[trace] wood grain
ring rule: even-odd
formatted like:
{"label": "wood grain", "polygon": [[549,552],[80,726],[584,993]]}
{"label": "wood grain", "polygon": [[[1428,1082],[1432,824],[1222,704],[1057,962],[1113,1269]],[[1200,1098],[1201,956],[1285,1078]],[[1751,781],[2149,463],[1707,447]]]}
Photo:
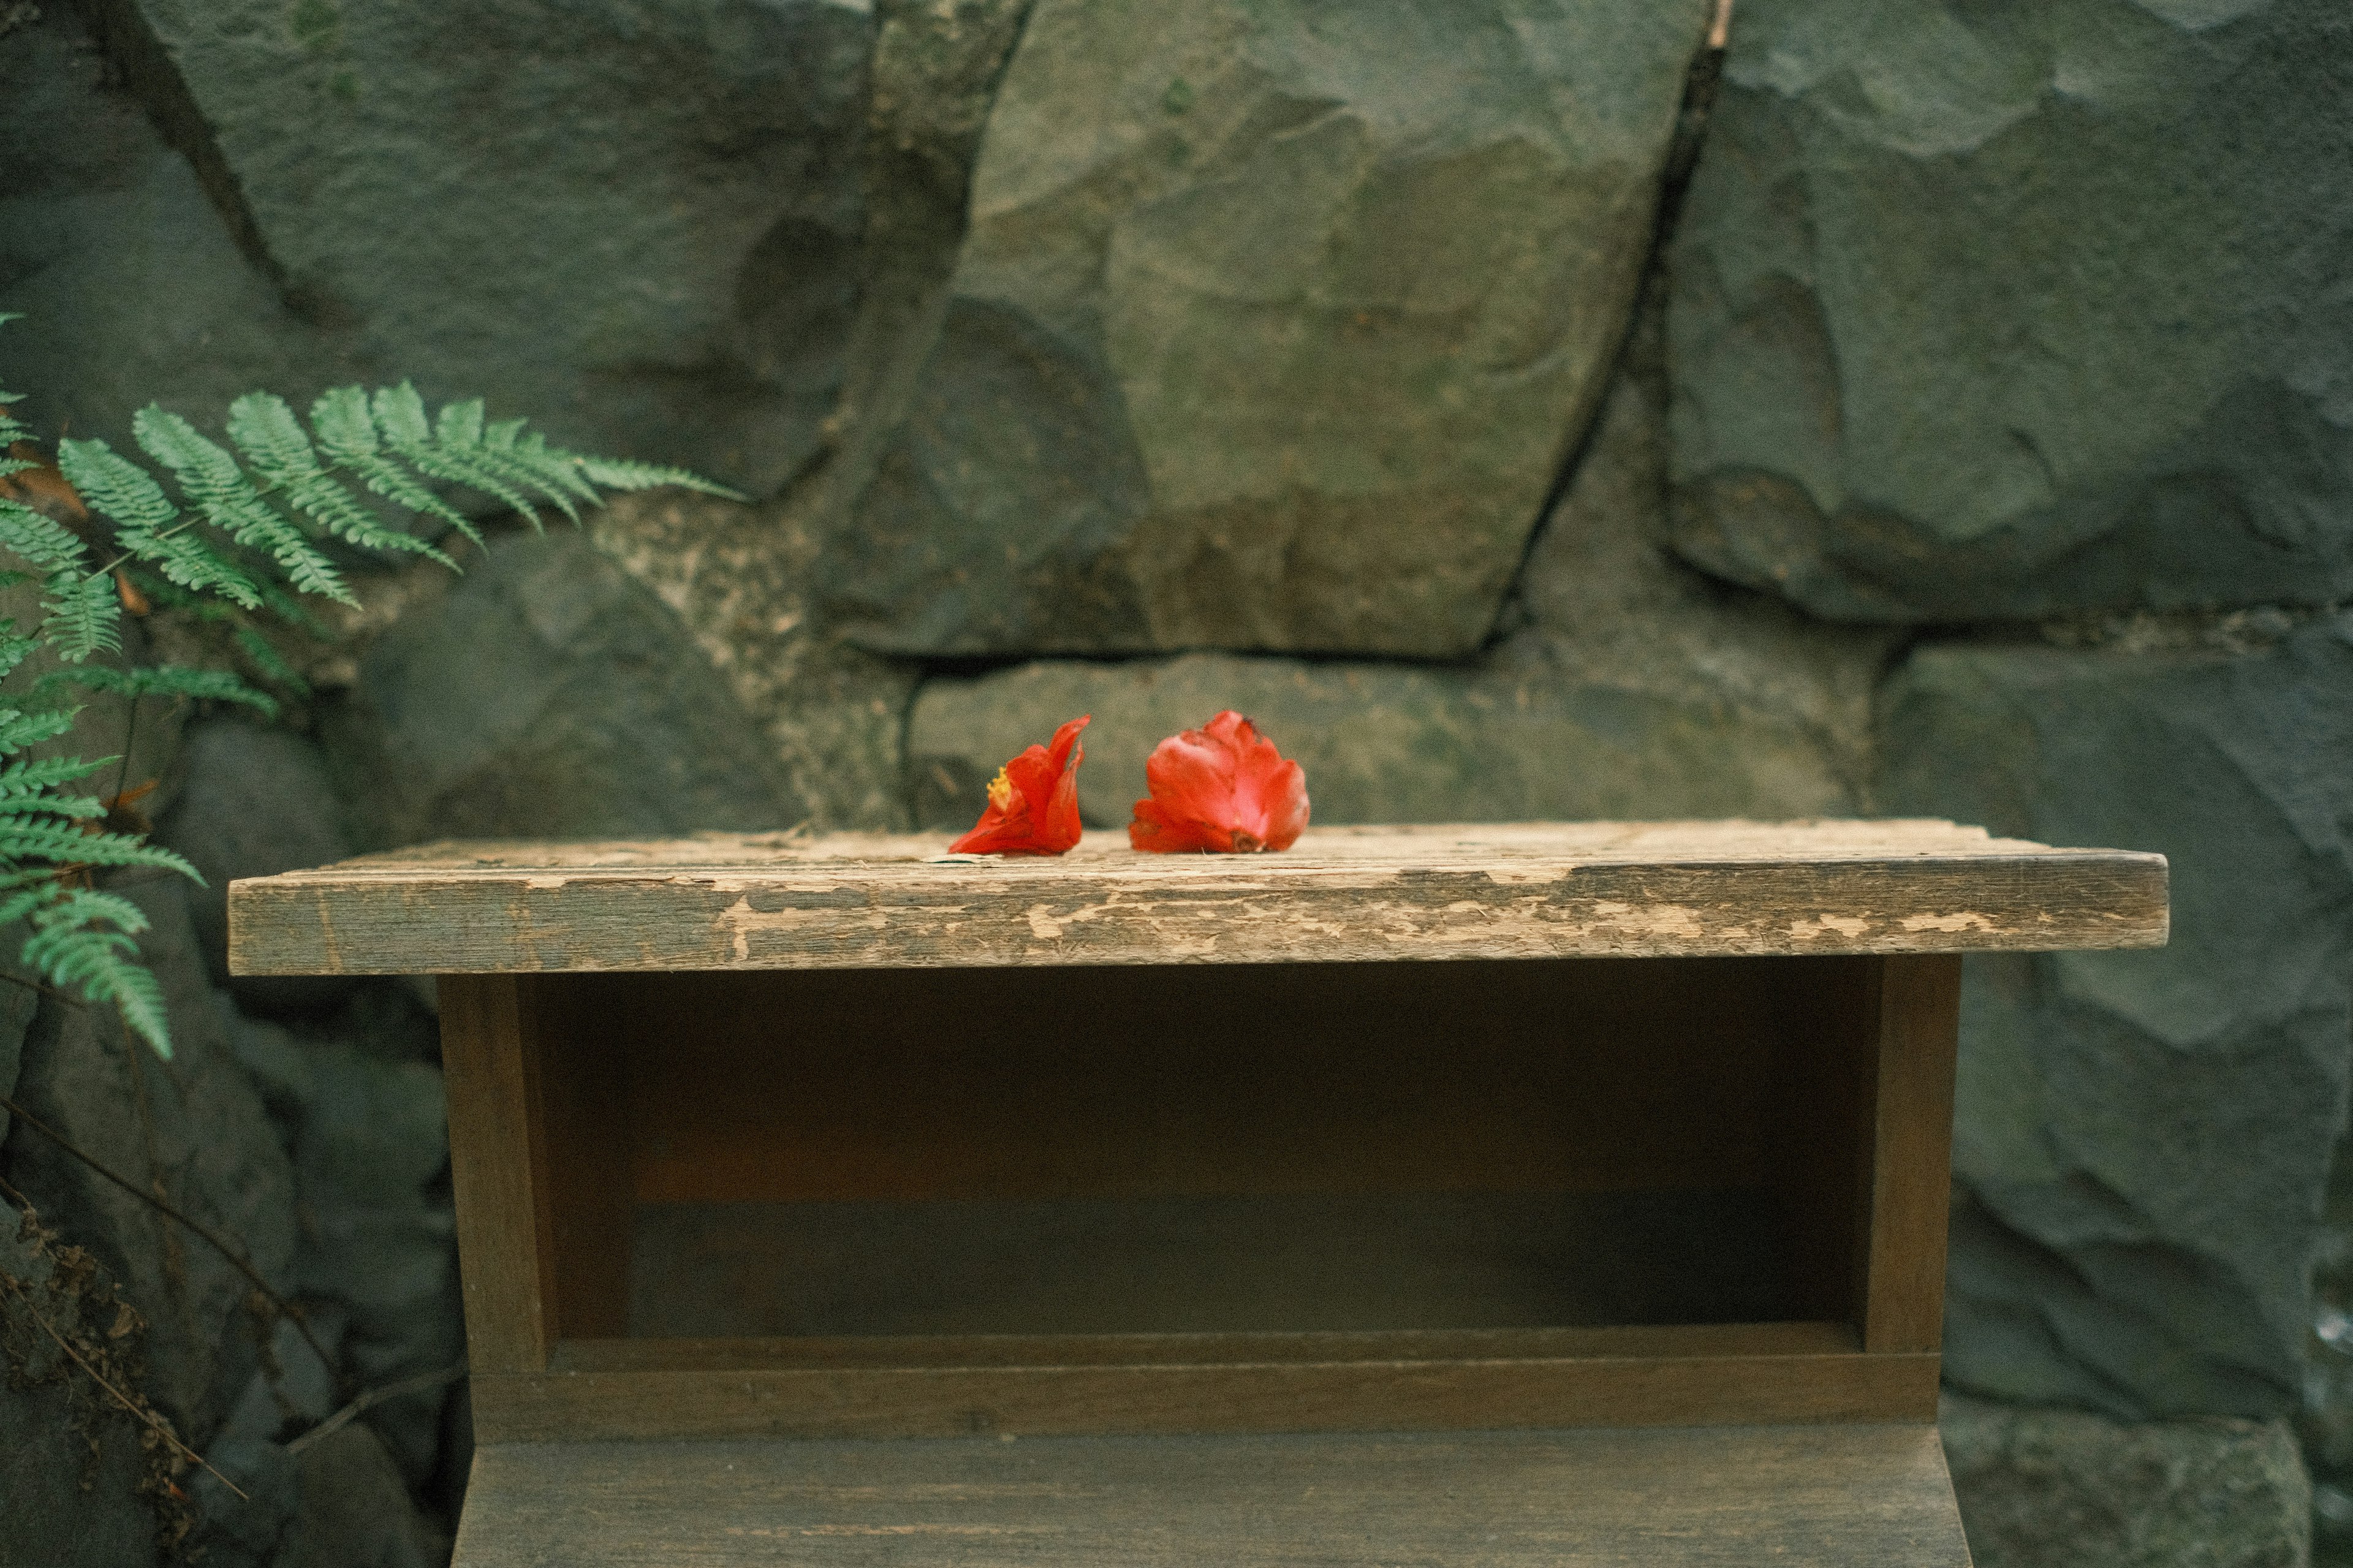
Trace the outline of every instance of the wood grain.
{"label": "wood grain", "polygon": [[618,1334],[626,1330],[635,1193],[629,1153],[633,1139],[627,1059],[613,1011],[639,999],[595,996],[560,977],[522,976],[532,1026],[524,1036],[524,1064],[537,1118],[535,1175],[544,1213],[543,1280],[549,1332],[558,1339]]}
{"label": "wood grain", "polygon": [[746,1364],[703,1369],[590,1370],[476,1374],[471,1390],[477,1437],[484,1442],[597,1439],[939,1436],[987,1431],[1063,1435],[1293,1431],[1386,1431],[1933,1419],[1939,1368],[1936,1354],[1829,1352],[1536,1357],[1202,1363],[1162,1361],[945,1366]]}
{"label": "wood grain", "polygon": [[1375,1564],[1546,1568],[1568,1563],[1655,1568],[1968,1568],[1969,1559],[1935,1427],[1913,1426],[1444,1435],[805,1443],[637,1443],[493,1446],[479,1449],[457,1546],[457,1568],[746,1567],[788,1562],[814,1568],[888,1563],[898,1568],[1050,1568],[1116,1563],[1131,1568],[1374,1568]]}
{"label": "wood grain", "polygon": [[1770,1093],[1779,1055],[1805,1055],[1811,1038],[1781,1048],[1777,999],[1841,981],[1841,960],[1552,960],[1446,965],[1323,964],[786,973],[549,977],[550,988],[579,988],[586,1009],[630,1063],[639,1200],[647,1204],[1441,1191],[1715,1189],[1765,1184],[1778,1165],[1758,1103]]}
{"label": "wood grain", "polygon": [[542,1173],[543,1142],[525,1062],[524,1038],[533,1026],[524,984],[515,977],[457,975],[439,981],[438,999],[461,1280],[470,1363],[476,1375],[537,1371],[545,1366],[554,1334],[548,1310],[547,1269],[555,1245]]}
{"label": "wood grain", "polygon": [[1862,1319],[1865,1348],[1873,1352],[1933,1351],[1940,1347],[1961,964],[1957,956],[1918,956],[1883,959],[1877,1019],[1868,1277]]}
{"label": "wood grain", "polygon": [[1141,856],[1096,837],[1064,858],[949,858],[934,839],[848,835],[817,838],[725,836],[656,843],[438,846],[231,884],[230,966],[234,973],[377,973],[1418,960],[1557,956],[2032,951],[2161,945],[2166,936],[2166,864],[2158,855],[2039,847],[1938,822],[1732,823],[1316,828],[1283,855]]}

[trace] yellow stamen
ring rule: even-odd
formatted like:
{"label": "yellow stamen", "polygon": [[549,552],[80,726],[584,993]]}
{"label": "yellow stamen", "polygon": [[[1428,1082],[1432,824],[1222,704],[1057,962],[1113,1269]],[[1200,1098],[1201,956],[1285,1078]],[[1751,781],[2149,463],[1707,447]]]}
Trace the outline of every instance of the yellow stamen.
{"label": "yellow stamen", "polygon": [[1010,810],[1014,792],[1007,770],[1001,767],[997,773],[987,786],[987,793],[991,803],[999,810]]}

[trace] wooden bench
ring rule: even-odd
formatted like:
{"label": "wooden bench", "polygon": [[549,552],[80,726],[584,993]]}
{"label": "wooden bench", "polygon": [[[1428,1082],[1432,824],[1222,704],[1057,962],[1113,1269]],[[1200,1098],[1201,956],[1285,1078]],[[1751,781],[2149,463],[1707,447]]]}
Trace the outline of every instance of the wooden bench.
{"label": "wooden bench", "polygon": [[935,838],[765,836],[654,843],[443,845],[233,885],[230,963],[240,974],[438,974],[479,1450],[457,1551],[462,1568],[636,1564],[1967,1563],[1934,1424],[1960,953],[2158,945],[2167,936],[2166,864],[2156,855],[2047,847],[1918,821],[1321,828],[1282,856],[1149,858],[1096,837],[1052,860],[949,858]]}

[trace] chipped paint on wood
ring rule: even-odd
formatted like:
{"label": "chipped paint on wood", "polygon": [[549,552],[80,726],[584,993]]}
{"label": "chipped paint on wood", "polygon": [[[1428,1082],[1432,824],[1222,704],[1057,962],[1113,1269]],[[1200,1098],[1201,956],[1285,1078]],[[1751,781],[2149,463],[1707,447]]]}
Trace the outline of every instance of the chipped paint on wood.
{"label": "chipped paint on wood", "polygon": [[1014,861],[938,857],[931,840],[859,835],[793,838],[717,836],[663,843],[442,845],[232,885],[231,967],[237,973],[363,973],[1432,959],[1475,957],[2035,951],[2161,945],[2167,934],[2166,866],[2161,857],[2127,851],[2055,849],[1938,823],[1532,825],[1311,831],[1292,853],[1250,857],[1145,857],[1093,842],[1063,858]]}

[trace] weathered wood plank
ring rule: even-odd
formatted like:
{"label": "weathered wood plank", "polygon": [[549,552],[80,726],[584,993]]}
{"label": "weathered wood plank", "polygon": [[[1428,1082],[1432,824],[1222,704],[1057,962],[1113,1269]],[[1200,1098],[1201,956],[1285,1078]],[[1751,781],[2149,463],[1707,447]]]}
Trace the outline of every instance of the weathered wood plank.
{"label": "weathered wood plank", "polygon": [[1883,961],[1879,1006],[1868,1274],[1862,1316],[1865,1346],[1873,1352],[1936,1351],[1941,1336],[1961,964],[1957,956],[1894,957]]}
{"label": "weathered wood plank", "polygon": [[553,1339],[551,1268],[554,1244],[546,1191],[542,1132],[527,1059],[527,1039],[533,1028],[527,982],[509,975],[444,977],[438,992],[469,1360],[477,1374],[543,1368]]}
{"label": "weathered wood plank", "polygon": [[1340,1568],[1403,1563],[1519,1568],[1637,1563],[1660,1568],[1968,1568],[1969,1558],[1935,1427],[1915,1426],[1443,1435],[797,1443],[495,1445],[479,1450],[457,1546],[456,1568],[616,1568],[659,1563],[683,1568],[891,1563],[902,1568],[1034,1568],[1116,1563],[1136,1568]]}
{"label": "weathered wood plank", "polygon": [[1068,856],[1036,860],[943,856],[937,840],[852,836],[815,838],[721,837],[658,844],[441,846],[231,885],[231,969],[237,973],[375,973],[1418,960],[1555,956],[1945,952],[2161,945],[2166,937],[2166,865],[2161,856],[2048,848],[1936,823],[1726,823],[1312,830],[1290,853],[1248,857],[1153,857],[1111,848],[1103,835]]}
{"label": "weathered wood plank", "polygon": [[1048,1435],[1504,1428],[1933,1420],[1939,1361],[1935,1353],[1797,1352],[1476,1359],[1090,1363],[965,1365],[776,1365],[477,1373],[471,1387],[477,1437],[485,1442],[604,1439],[940,1436],[990,1430]]}

